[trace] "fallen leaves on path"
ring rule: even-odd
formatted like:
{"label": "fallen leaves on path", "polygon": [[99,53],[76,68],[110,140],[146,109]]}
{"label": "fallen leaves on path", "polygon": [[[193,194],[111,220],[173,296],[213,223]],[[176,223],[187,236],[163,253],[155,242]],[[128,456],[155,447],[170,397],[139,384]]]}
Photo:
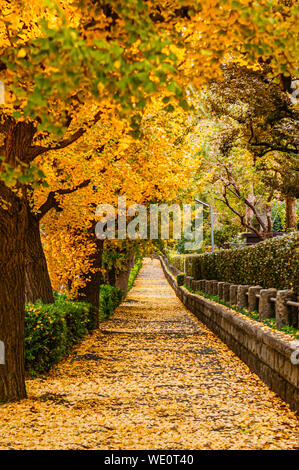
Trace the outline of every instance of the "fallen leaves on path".
{"label": "fallen leaves on path", "polygon": [[117,310],[113,318],[102,323],[100,328],[85,340],[70,357],[55,367],[45,380],[37,379],[27,381],[28,398],[20,402],[0,406],[0,449],[96,449],[115,450],[152,449],[177,450],[202,449],[298,449],[298,421],[294,412],[279,398],[225,345],[187,310],[175,295],[165,279],[158,261],[146,259],[139,276],[127,299]]}

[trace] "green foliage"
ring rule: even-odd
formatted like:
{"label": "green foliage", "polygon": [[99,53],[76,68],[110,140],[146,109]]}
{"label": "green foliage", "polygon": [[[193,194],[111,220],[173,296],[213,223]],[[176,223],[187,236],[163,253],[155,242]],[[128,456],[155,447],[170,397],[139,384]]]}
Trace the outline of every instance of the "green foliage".
{"label": "green foliage", "polygon": [[100,315],[103,318],[109,318],[120,303],[123,297],[123,292],[119,289],[115,287],[108,284],[104,284],[100,286]]}
{"label": "green foliage", "polygon": [[[67,17],[54,1],[47,1],[48,7],[53,9],[53,16],[59,16],[62,25],[51,26],[44,17],[38,22],[42,35],[29,41],[23,47],[24,52],[20,57],[19,48],[10,48],[4,60],[8,69],[15,74],[11,88],[17,99],[21,100],[27,95],[27,102],[22,111],[15,112],[15,119],[24,116],[39,121],[38,129],[63,136],[63,120],[57,123],[57,116],[49,112],[49,106],[53,100],[71,100],[75,90],[88,90],[97,101],[102,99],[101,91],[113,97],[121,105],[123,115],[133,111],[132,126],[135,131],[140,126],[135,122],[139,114],[134,115],[135,111],[143,109],[146,103],[147,95],[155,92],[161,87],[168,88],[177,98],[182,107],[186,106],[182,89],[174,79],[168,83],[168,75],[176,72],[177,56],[173,53],[167,55],[164,50],[171,40],[165,35],[160,35],[156,29],[146,4],[140,1],[130,0],[125,9],[123,3],[115,3],[113,7],[121,19],[119,30],[115,29],[115,38],[104,36],[100,39],[94,38],[91,44],[80,36],[79,30],[68,25]],[[26,78],[32,82],[25,91],[23,82],[19,75],[26,72]],[[139,41],[137,51],[133,52],[131,47]]]}
{"label": "green foliage", "polygon": [[38,300],[35,304],[26,304],[25,309],[25,349],[26,369],[31,375],[44,373],[50,370],[53,365],[61,360],[66,355],[70,352],[72,346],[84,337],[88,332],[90,325],[90,305],[82,302],[75,302],[67,301],[65,296],[57,296],[54,304],[44,304]]}
{"label": "green foliage", "polygon": [[184,279],[185,273],[181,273],[177,275],[176,278],[178,286],[182,286],[184,283]]}
{"label": "green foliage", "polygon": [[[211,253],[189,255],[185,255],[186,261],[185,272],[196,279],[202,279],[223,281],[238,284],[260,285],[264,288],[292,289],[299,294],[299,278],[298,274],[299,258],[299,233],[295,232],[282,237],[277,237],[254,245],[236,249],[222,250]],[[182,271],[183,260],[184,256],[177,255],[169,257],[171,263]]]}
{"label": "green foliage", "polygon": [[179,255],[172,252],[166,252],[166,255],[172,265],[174,266],[182,272],[184,271],[184,263],[185,255]]}
{"label": "green foliage", "polygon": [[40,187],[38,186],[48,187],[48,183],[44,180],[45,176],[43,172],[34,162],[29,165],[22,165],[22,167],[14,168],[10,167],[7,163],[4,162],[4,157],[0,155],[0,161],[2,161],[3,168],[0,175],[0,179],[9,187],[15,186],[19,182],[23,184],[30,184],[33,189]]}
{"label": "green foliage", "polygon": [[216,228],[214,231],[214,237],[215,245],[219,247],[223,247],[226,243],[230,242],[234,239],[233,238],[237,236],[239,227],[236,227],[230,219],[229,219],[222,223],[220,228]]}
{"label": "green foliage", "polygon": [[135,280],[142,266],[142,258],[138,259],[133,267],[130,272],[127,289],[127,293],[132,288]]}

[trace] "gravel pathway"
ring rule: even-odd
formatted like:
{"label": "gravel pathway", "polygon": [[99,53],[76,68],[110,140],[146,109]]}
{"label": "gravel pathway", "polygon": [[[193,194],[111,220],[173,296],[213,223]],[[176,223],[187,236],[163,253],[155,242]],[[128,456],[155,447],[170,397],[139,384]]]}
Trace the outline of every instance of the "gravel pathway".
{"label": "gravel pathway", "polygon": [[279,398],[224,344],[186,309],[176,296],[164,277],[159,261],[147,258],[134,285],[127,298],[116,311],[112,319],[104,321],[99,329],[86,339],[71,356],[54,368],[45,380],[35,379],[27,382],[28,398],[19,403],[8,404],[0,407],[0,449],[108,449],[112,450],[155,449],[173,450],[208,449],[299,449],[298,421],[294,412]]}

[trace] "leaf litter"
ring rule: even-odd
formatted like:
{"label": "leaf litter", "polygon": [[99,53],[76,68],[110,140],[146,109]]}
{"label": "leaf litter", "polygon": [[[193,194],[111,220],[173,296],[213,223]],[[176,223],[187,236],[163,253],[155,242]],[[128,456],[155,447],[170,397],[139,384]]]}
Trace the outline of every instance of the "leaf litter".
{"label": "leaf litter", "polygon": [[125,302],[120,305],[111,319],[102,322],[99,329],[82,342],[70,356],[59,364],[44,378],[27,380],[28,398],[20,402],[0,406],[0,449],[65,449],[132,450],[143,449],[186,450],[190,449],[215,450],[260,449],[258,450],[299,449],[297,414],[261,381],[233,352],[189,311],[184,306],[177,298],[165,279],[159,261],[147,258],[134,285]]}

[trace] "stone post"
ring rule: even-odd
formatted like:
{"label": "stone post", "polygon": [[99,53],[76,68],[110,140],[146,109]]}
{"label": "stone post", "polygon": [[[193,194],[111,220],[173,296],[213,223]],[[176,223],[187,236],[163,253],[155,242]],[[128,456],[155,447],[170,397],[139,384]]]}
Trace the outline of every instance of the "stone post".
{"label": "stone post", "polygon": [[206,286],[207,294],[211,295],[212,294],[213,284],[212,286],[213,280],[207,280],[206,282]]}
{"label": "stone post", "polygon": [[213,280],[212,283],[212,294],[215,296],[219,295],[218,294],[218,282],[217,280]]}
{"label": "stone post", "polygon": [[294,308],[288,306],[286,303],[288,300],[295,301],[298,299],[292,290],[278,290],[276,298],[276,319],[277,327],[280,328],[286,325],[292,325],[293,321]]}
{"label": "stone post", "polygon": [[237,305],[237,293],[238,285],[232,284],[231,286],[230,284],[229,295],[229,301],[231,306]]}
{"label": "stone post", "polygon": [[200,286],[200,281],[198,280],[193,280],[192,283],[192,288],[195,292],[196,291],[200,290],[199,284]]}
{"label": "stone post", "polygon": [[267,289],[261,289],[260,291],[259,306],[259,319],[274,318],[275,316],[275,302],[274,302],[269,299],[276,297],[277,291],[278,290],[274,288],[271,288]]}
{"label": "stone post", "polygon": [[203,287],[203,292],[206,293],[207,293],[207,286],[208,288],[207,280],[204,280]]}
{"label": "stone post", "polygon": [[225,282],[218,282],[218,295],[219,299],[222,299],[223,293],[223,284],[224,286]]}
{"label": "stone post", "polygon": [[248,290],[250,286],[248,285],[239,285],[237,291],[237,304],[239,308],[246,308],[248,305],[248,295],[247,297]]}
{"label": "stone post", "polygon": [[191,282],[193,278],[190,276],[186,276],[185,279],[185,284],[189,287],[191,287]]}
{"label": "stone post", "polygon": [[229,302],[230,297],[229,296],[230,283],[224,283],[222,289],[222,300],[225,302]]}
{"label": "stone post", "polygon": [[259,294],[262,288],[261,286],[250,286],[248,290],[248,310],[249,312],[258,311],[259,301],[259,297],[258,299],[257,294]]}

